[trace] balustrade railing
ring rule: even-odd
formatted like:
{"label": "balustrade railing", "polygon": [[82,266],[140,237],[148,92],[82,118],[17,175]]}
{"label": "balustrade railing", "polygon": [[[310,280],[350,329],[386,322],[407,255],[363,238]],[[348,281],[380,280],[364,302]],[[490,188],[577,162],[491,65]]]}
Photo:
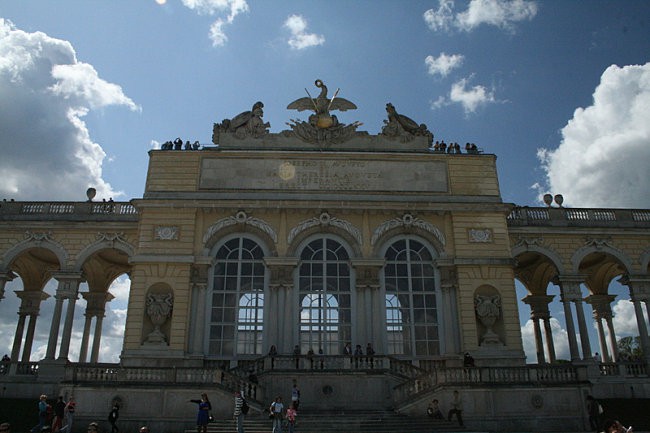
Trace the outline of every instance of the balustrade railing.
{"label": "balustrade railing", "polygon": [[65,379],[74,383],[84,382],[101,383],[129,383],[134,384],[138,383],[175,384],[191,384],[220,385],[231,391],[242,390],[248,398],[256,399],[259,389],[259,385],[230,372],[215,368],[173,367],[124,367],[117,364],[71,364],[66,368]]}
{"label": "balustrade railing", "polygon": [[519,367],[469,367],[441,368],[428,372],[417,378],[406,382],[393,388],[396,401],[406,401],[420,394],[442,386],[468,386],[480,384],[562,384],[575,383],[579,381],[578,368],[571,365],[562,366],[552,365],[530,365]]}
{"label": "balustrade railing", "polygon": [[523,226],[590,227],[646,227],[650,226],[650,210],[640,209],[602,209],[580,208],[538,207],[514,207],[506,219],[510,226]]}
{"label": "balustrade railing", "polygon": [[32,218],[41,216],[44,218],[81,216],[96,215],[129,216],[137,216],[137,209],[129,202],[116,202],[112,201],[104,202],[26,202],[4,201],[0,203],[0,216],[9,218],[14,217]]}

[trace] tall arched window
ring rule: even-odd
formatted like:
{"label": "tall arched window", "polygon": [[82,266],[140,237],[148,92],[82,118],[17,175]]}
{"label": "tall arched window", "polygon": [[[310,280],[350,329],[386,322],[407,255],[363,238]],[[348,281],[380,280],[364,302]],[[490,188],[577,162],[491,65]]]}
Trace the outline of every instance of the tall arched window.
{"label": "tall arched window", "polygon": [[316,353],[322,348],[325,354],[339,354],[344,343],[351,340],[351,307],[349,255],[343,246],[338,242],[332,239],[323,237],[312,241],[302,250],[299,276],[300,334],[301,353],[306,353],[311,349]]}
{"label": "tall arched window", "polygon": [[413,239],[408,238],[399,240],[390,245],[385,254],[386,264],[384,271],[387,336],[387,350],[389,354],[419,357],[435,356],[440,354],[437,302],[432,253],[424,244]]}
{"label": "tall arched window", "polygon": [[209,330],[209,354],[229,357],[237,355],[258,355],[262,353],[263,314],[264,298],[264,273],[263,252],[260,246],[250,238],[238,237],[228,241],[217,251],[214,271]]}

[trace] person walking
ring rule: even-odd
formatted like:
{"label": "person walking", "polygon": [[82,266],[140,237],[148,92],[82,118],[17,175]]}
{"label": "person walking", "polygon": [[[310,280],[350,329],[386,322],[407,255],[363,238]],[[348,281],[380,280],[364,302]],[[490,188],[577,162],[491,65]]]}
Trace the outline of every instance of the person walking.
{"label": "person walking", "polygon": [[586,403],[588,415],[589,422],[591,430],[598,432],[600,427],[601,421],[601,415],[603,412],[602,406],[600,404],[591,394],[586,397]]}
{"label": "person walking", "polygon": [[288,433],[294,433],[295,426],[296,422],[297,412],[295,405],[292,402],[286,412],[286,416],[288,423]]}
{"label": "person walking", "polygon": [[119,406],[118,404],[114,404],[108,416],[108,420],[111,426],[111,433],[119,433],[119,429],[116,424],[117,421],[119,417]]}
{"label": "person walking", "polygon": [[54,420],[52,424],[52,429],[53,433],[59,432],[63,425],[63,421],[64,417],[66,404],[63,400],[63,396],[59,396],[56,403],[54,405],[54,416],[55,414]]}
{"label": "person walking", "polygon": [[273,418],[273,428],[272,433],[282,433],[282,420],[284,407],[281,396],[277,396],[271,404],[270,408],[270,412]]}
{"label": "person walking", "polygon": [[192,402],[198,404],[197,423],[197,433],[207,433],[207,425],[209,421],[210,413],[212,409],[211,404],[206,393],[201,393],[201,400],[189,400]]}
{"label": "person walking", "polygon": [[76,407],[76,403],[74,397],[70,396],[65,406],[64,413],[65,423],[59,432],[62,433],[71,433]]}
{"label": "person walking", "polygon": [[294,383],[292,390],[291,397],[292,403],[295,409],[297,410],[300,404],[300,391],[296,383]]}
{"label": "person walking", "polygon": [[452,416],[455,414],[457,418],[459,424],[462,428],[464,425],[462,419],[462,401],[459,393],[456,389],[453,393],[452,407],[448,413],[448,421],[451,421]]}
{"label": "person walking", "polygon": [[39,397],[38,408],[38,424],[31,429],[31,433],[40,433],[43,428],[47,422],[47,413],[48,409],[47,396],[44,394]]}
{"label": "person walking", "polygon": [[244,433],[244,429],[243,425],[245,416],[244,410],[242,410],[244,406],[245,401],[240,391],[235,392],[235,404],[234,411],[233,415],[236,420],[237,430],[238,433]]}

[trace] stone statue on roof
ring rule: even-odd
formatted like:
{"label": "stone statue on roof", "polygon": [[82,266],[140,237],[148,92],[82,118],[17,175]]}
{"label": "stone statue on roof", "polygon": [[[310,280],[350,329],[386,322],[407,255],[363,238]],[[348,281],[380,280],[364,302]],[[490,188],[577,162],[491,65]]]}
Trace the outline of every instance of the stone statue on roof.
{"label": "stone statue on roof", "polygon": [[313,98],[305,88],[308,97],[304,97],[291,102],[286,108],[299,111],[310,110],[314,111],[314,114],[310,115],[307,122],[291,119],[291,123],[287,123],[292,129],[295,135],[305,141],[318,144],[339,143],[347,140],[355,135],[357,127],[362,124],[358,121],[350,125],[346,125],[339,122],[337,117],[329,112],[335,110],[343,111],[357,109],[355,104],[348,100],[337,96],[340,89],[337,90],[332,98],[328,97],[328,87],[318,78],[315,82],[315,86],[321,90],[317,97]]}
{"label": "stone statue on roof", "polygon": [[260,100],[253,105],[252,110],[243,112],[230,119],[224,119],[221,124],[214,124],[213,131],[213,143],[218,144],[218,138],[220,133],[231,133],[237,138],[242,139],[247,137],[260,138],[269,133],[270,123],[262,121],[264,105]]}
{"label": "stone statue on roof", "polygon": [[398,113],[392,103],[386,103],[386,109],[388,116],[388,120],[384,120],[384,125],[382,129],[381,135],[393,138],[396,138],[403,142],[411,141],[416,136],[426,136],[430,145],[433,140],[433,134],[430,132],[425,124],[418,124],[410,118],[404,115]]}

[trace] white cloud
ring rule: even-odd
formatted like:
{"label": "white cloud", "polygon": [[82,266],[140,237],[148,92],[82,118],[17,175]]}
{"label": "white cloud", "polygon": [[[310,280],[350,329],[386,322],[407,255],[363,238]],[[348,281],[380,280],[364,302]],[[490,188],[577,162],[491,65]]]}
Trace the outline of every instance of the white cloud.
{"label": "white cloud", "polygon": [[466,11],[454,14],[454,0],[439,0],[439,6],[438,10],[430,9],[424,13],[424,21],[432,31],[446,31],[453,27],[463,31],[470,31],[482,24],[492,25],[510,31],[514,31],[514,23],[525,20],[531,20],[537,14],[537,5],[534,1],[520,0],[471,0]]}
{"label": "white cloud", "polygon": [[613,65],[605,70],[593,95],[593,104],[589,107],[576,109],[572,118],[562,130],[562,141],[556,150],[540,149],[537,154],[546,173],[546,185],[553,194],[562,193],[565,205],[579,207],[621,207],[644,208],[650,207],[650,170],[647,165],[650,160],[650,122],[647,117],[650,110],[650,63],[620,67]]}
{"label": "white cloud", "polygon": [[228,39],[223,29],[224,25],[228,24],[232,24],[236,16],[249,11],[249,7],[246,0],[182,0],[182,3],[188,8],[194,10],[199,14],[204,15],[214,15],[227,12],[226,18],[219,18],[211,24],[209,32],[209,37],[212,42],[213,46],[224,46]]}
{"label": "white cloud", "polygon": [[437,58],[430,55],[425,58],[425,63],[428,69],[428,73],[431,75],[439,75],[443,77],[447,76],[453,69],[460,67],[464,59],[464,56],[459,54],[448,55],[443,52]]}
{"label": "white cloud", "polygon": [[299,15],[292,14],[288,17],[283,26],[290,30],[291,36],[288,41],[289,46],[293,49],[299,50],[324,44],[325,40],[324,36],[311,33],[307,33],[307,22],[305,18]]}
{"label": "white cloud", "polygon": [[102,165],[105,155],[101,146],[92,140],[83,118],[90,110],[111,106],[125,106],[132,110],[139,110],[138,106],[124,94],[120,86],[102,80],[93,66],[79,61],[70,42],[52,38],[41,32],[28,33],[18,29],[10,22],[0,18],[0,95],[0,135],[6,143],[0,163],[0,196],[22,200],[80,200],[89,186],[96,187],[99,196],[119,197],[122,193],[115,191],[102,177]]}
{"label": "white cloud", "polygon": [[[561,324],[556,318],[552,317],[550,322],[553,338],[553,343],[555,351],[556,359],[570,360],[570,352],[568,342],[568,335],[566,330],[562,328]],[[527,363],[537,363],[536,347],[533,322],[532,320],[528,320],[525,325],[521,327],[523,346]],[[540,323],[544,345],[546,344],[542,321]],[[549,361],[548,350],[545,345],[545,352],[544,354],[546,361]]]}
{"label": "white cloud", "polygon": [[[639,328],[637,322],[633,304],[630,300],[619,300],[612,304],[613,320],[614,329],[617,340],[624,337],[631,336],[639,336]],[[648,321],[647,309],[643,308],[643,311],[646,322]],[[607,334],[609,330],[605,327]]]}
{"label": "white cloud", "polygon": [[454,0],[439,0],[439,7],[437,10],[431,9],[427,10],[423,15],[425,22],[430,29],[434,31],[442,30],[447,31],[455,18],[453,16]]}
{"label": "white cloud", "polygon": [[467,89],[468,79],[463,78],[452,85],[449,97],[450,102],[461,104],[466,114],[473,113],[481,106],[491,102],[495,102],[494,93],[483,86],[477,85]]}

